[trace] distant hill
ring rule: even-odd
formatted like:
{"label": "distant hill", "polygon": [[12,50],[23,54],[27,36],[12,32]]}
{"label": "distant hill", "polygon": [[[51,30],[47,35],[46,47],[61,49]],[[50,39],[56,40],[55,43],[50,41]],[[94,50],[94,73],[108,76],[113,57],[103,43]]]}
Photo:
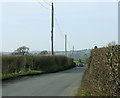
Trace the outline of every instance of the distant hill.
{"label": "distant hill", "polygon": [[[88,58],[90,55],[91,49],[85,49],[83,50],[75,50],[74,52],[72,51],[67,51],[67,55],[68,57],[77,58]],[[55,55],[65,55],[64,52],[65,51],[55,51]],[[7,55],[9,55],[13,52],[0,52],[0,54]],[[38,54],[42,51],[30,51],[31,54]],[[47,52],[50,53],[50,51]]]}
{"label": "distant hill", "polygon": [[[67,51],[67,55],[68,57],[79,58],[86,58],[90,57],[91,49],[85,49],[83,50],[77,50],[73,52],[74,51]],[[56,50],[55,55],[64,55],[64,51],[57,51]]]}
{"label": "distant hill", "polygon": [[42,51],[30,51],[31,54],[38,54]]}
{"label": "distant hill", "polygon": [[7,55],[9,55],[13,52],[0,52],[0,54]]}
{"label": "distant hill", "polygon": [[[9,55],[13,52],[0,52],[0,54],[7,55]],[[42,51],[30,51],[31,54],[35,54],[36,53],[37,54],[41,52]]]}

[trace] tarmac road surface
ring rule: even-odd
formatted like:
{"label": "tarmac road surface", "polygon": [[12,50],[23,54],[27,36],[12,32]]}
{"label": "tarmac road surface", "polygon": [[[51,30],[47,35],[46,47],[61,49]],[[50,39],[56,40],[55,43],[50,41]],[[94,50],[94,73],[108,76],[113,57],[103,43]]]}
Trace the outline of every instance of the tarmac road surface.
{"label": "tarmac road surface", "polygon": [[67,70],[55,73],[43,74],[44,75],[31,76],[27,76],[20,78],[15,79],[13,80],[5,81],[2,85],[2,96],[75,96],[76,93],[79,86],[80,86],[81,80],[85,70],[88,69],[85,67],[77,67]]}

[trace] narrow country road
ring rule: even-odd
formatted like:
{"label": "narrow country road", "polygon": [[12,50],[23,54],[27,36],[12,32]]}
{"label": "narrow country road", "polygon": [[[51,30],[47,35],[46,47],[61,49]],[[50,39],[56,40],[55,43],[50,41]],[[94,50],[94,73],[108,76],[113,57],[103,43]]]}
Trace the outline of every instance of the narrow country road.
{"label": "narrow country road", "polygon": [[13,80],[7,81],[7,82],[5,81],[2,85],[2,93],[3,95],[1,96],[74,96],[76,94],[77,90],[78,86],[79,87],[84,71],[88,68],[84,67],[76,67],[68,70],[55,73],[45,74],[41,75],[33,76],[28,77],[28,76],[20,78]]}

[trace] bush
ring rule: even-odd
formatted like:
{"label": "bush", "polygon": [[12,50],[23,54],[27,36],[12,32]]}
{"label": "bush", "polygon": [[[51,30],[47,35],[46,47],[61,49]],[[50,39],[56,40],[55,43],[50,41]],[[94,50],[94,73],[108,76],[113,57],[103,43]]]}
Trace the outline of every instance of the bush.
{"label": "bush", "polygon": [[120,67],[120,45],[115,45],[113,46],[112,44],[112,46],[100,48],[94,49],[91,51],[91,55],[89,59],[87,60],[88,64],[88,69],[85,73],[83,77],[82,83],[81,86],[82,87],[81,90],[83,89],[88,92],[89,92],[91,96],[116,96],[120,95],[120,87],[119,89],[120,79],[119,77],[120,75],[119,71]]}
{"label": "bush", "polygon": [[16,55],[3,55],[2,58],[2,74],[5,75],[11,74],[14,73],[27,72],[33,70],[38,70],[47,71],[54,72],[52,71],[57,71],[73,67],[74,66],[76,65],[73,63],[73,59],[72,58],[68,58],[64,56],[49,56],[33,55],[26,56]]}

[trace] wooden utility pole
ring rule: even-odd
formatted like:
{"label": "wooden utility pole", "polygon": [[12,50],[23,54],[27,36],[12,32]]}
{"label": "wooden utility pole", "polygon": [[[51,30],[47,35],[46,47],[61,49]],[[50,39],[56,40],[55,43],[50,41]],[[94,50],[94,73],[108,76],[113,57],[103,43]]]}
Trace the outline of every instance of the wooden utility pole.
{"label": "wooden utility pole", "polygon": [[74,57],[74,45],[73,47],[73,59]]}
{"label": "wooden utility pole", "polygon": [[54,21],[54,12],[53,1],[52,4],[52,14],[51,27],[51,47],[52,55],[54,55],[53,44],[53,33]]}
{"label": "wooden utility pole", "polygon": [[67,57],[67,35],[65,35],[65,54]]}
{"label": "wooden utility pole", "polygon": [[[120,18],[118,18],[118,45],[120,45]],[[120,17],[120,2],[118,2],[118,17]]]}

